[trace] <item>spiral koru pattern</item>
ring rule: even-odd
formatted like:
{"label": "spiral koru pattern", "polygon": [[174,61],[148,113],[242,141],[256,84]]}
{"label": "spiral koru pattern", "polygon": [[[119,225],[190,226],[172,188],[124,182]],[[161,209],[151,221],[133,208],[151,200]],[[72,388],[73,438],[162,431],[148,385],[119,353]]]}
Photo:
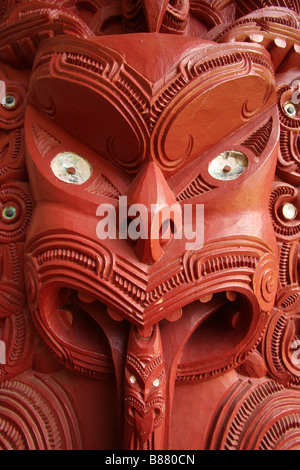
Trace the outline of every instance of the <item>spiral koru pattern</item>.
{"label": "spiral koru pattern", "polygon": [[33,206],[27,185],[20,183],[16,183],[12,184],[7,184],[2,186],[0,194],[0,242],[4,243],[11,242],[23,241],[32,215]]}
{"label": "spiral koru pattern", "polygon": [[278,107],[280,122],[283,127],[291,131],[300,131],[300,119],[297,117],[289,117],[284,111],[284,103],[289,101],[293,101],[293,91],[291,87],[287,85],[285,85],[281,87],[280,86],[277,93],[278,99],[277,103]]}
{"label": "spiral koru pattern", "polygon": [[63,449],[74,450],[78,449],[79,445],[78,439],[73,436],[74,429],[60,402],[59,395],[61,392],[57,385],[51,382],[47,384],[38,378],[25,376],[25,379],[8,380],[0,383],[0,450],[59,450]]}
{"label": "spiral koru pattern", "polygon": [[276,382],[264,379],[253,381],[245,380],[236,384],[228,393],[217,412],[207,444],[208,450],[299,450],[300,434],[300,415],[299,411],[300,397]]}
{"label": "spiral koru pattern", "polygon": [[275,309],[273,313],[270,321],[262,344],[262,348],[266,363],[268,366],[269,374],[280,383],[289,388],[300,388],[300,340],[298,324],[299,324],[300,316],[297,312],[291,314]]}
{"label": "spiral koru pattern", "polygon": [[278,264],[275,257],[271,254],[266,254],[268,255],[263,256],[258,265],[254,274],[253,281],[253,289],[256,296],[261,309],[266,312],[269,312],[273,307],[275,300],[278,284]]}
{"label": "spiral koru pattern", "polygon": [[299,237],[300,229],[300,223],[298,214],[296,211],[296,216],[294,220],[286,220],[283,215],[282,208],[285,203],[289,203],[293,205],[297,208],[298,202],[297,203],[298,193],[292,185],[286,183],[282,183],[276,185],[273,190],[270,197],[269,206],[269,210],[273,225],[276,236],[278,240],[287,241],[298,241]]}

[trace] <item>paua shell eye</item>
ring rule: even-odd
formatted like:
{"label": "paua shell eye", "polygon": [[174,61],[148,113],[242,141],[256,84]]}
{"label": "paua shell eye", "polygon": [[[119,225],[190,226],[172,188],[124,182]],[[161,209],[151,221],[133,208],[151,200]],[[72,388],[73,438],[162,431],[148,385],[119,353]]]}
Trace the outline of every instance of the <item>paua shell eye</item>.
{"label": "paua shell eye", "polygon": [[9,109],[13,109],[15,108],[17,104],[17,100],[15,96],[12,94],[6,94],[1,103],[4,108]]}
{"label": "paua shell eye", "polygon": [[209,166],[209,174],[214,178],[220,180],[233,180],[241,176],[248,167],[248,159],[245,154],[237,151],[225,151],[220,154],[212,160]]}
{"label": "paua shell eye", "polygon": [[298,112],[298,106],[292,102],[290,101],[289,101],[285,103],[283,107],[285,114],[290,117],[294,117],[297,116]]}
{"label": "paua shell eye", "polygon": [[285,220],[290,221],[294,220],[297,216],[298,215],[298,211],[296,207],[291,203],[284,203],[281,208],[282,215]]}
{"label": "paua shell eye", "polygon": [[92,168],[90,164],[86,159],[79,155],[75,153],[71,152],[63,152],[55,156],[51,162],[51,168],[55,176],[60,180],[67,183],[79,185],[85,183],[89,179],[92,174]]}
{"label": "paua shell eye", "polygon": [[17,211],[15,207],[11,205],[6,205],[2,210],[2,218],[6,220],[6,221],[10,221],[14,220],[17,214]]}

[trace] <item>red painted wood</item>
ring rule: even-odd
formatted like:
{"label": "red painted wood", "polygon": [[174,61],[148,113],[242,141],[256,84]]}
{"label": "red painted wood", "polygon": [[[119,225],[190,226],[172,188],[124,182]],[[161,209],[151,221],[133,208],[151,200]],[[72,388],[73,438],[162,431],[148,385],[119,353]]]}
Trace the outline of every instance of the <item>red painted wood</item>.
{"label": "red painted wood", "polygon": [[123,0],[55,0],[39,1],[3,0],[0,9],[0,256],[0,449],[77,449],[284,450],[300,448],[300,316],[299,258],[300,81],[299,2]]}

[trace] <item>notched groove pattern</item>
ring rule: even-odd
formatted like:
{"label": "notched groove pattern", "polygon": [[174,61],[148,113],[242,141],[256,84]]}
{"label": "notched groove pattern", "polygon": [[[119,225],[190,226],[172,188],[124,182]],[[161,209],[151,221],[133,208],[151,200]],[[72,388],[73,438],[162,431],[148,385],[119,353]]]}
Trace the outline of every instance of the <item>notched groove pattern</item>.
{"label": "notched groove pattern", "polygon": [[196,197],[210,191],[216,187],[214,186],[209,184],[204,181],[200,174],[177,196],[177,201],[182,201],[190,199],[194,197]]}
{"label": "notched groove pattern", "polygon": [[251,416],[260,405],[271,396],[275,395],[284,390],[282,386],[274,382],[266,382],[268,383],[261,384],[258,388],[253,390],[252,392],[242,404],[235,417],[233,421],[227,434],[226,442],[224,448],[226,450],[234,450],[239,448],[239,440],[240,442],[242,431],[243,433],[247,426],[247,422],[251,417]]}
{"label": "notched groove pattern", "polygon": [[61,142],[44,129],[36,123],[34,122],[32,126],[33,135],[34,137],[35,143],[39,151],[44,158],[51,150],[60,145]]}
{"label": "notched groove pattern", "polygon": [[112,281],[114,284],[131,298],[137,302],[139,302],[142,307],[146,307],[160,299],[164,295],[168,293],[173,289],[182,285],[186,283],[187,281],[185,274],[181,272],[168,279],[155,288],[148,291],[144,289],[139,287],[135,284],[127,279],[123,276],[119,274],[115,273]]}
{"label": "notched groove pattern", "polygon": [[117,189],[104,175],[99,175],[96,179],[90,186],[86,188],[86,192],[87,191],[93,194],[98,195],[105,196],[114,199],[118,199],[120,195],[120,193]]}
{"label": "notched groove pattern", "polygon": [[218,272],[223,270],[239,268],[243,267],[251,270],[255,270],[260,258],[242,255],[229,255],[224,257],[214,258],[201,262],[200,276],[204,276]]}
{"label": "notched groove pattern", "polygon": [[256,157],[259,157],[263,152],[267,145],[271,135],[273,124],[273,118],[269,118],[271,119],[247,139],[246,140],[242,145],[249,149],[254,153]]}

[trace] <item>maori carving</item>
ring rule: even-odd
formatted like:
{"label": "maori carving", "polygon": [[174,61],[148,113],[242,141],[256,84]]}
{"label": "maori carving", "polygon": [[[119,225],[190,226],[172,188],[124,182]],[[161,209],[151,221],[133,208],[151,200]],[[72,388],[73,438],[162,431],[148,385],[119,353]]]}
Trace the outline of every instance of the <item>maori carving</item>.
{"label": "maori carving", "polygon": [[[299,396],[275,382],[263,379],[253,380],[241,380],[236,382],[228,395],[226,405],[223,403],[217,411],[214,427],[209,438],[209,449],[238,450],[290,450],[298,447],[299,431]],[[267,419],[272,413],[272,420]],[[223,426],[226,419],[226,427]],[[252,432],[255,427],[256,431]]]}
{"label": "maori carving", "polygon": [[131,328],[128,344],[128,351],[126,359],[125,372],[125,377],[126,383],[124,388],[125,400],[125,426],[129,426],[129,431],[125,430],[125,447],[131,449],[150,450],[154,448],[158,449],[163,447],[165,408],[165,389],[166,387],[163,352],[158,326],[156,326],[150,338],[145,339],[140,337],[134,327]]}
{"label": "maori carving", "polygon": [[298,106],[288,106],[294,98],[296,102],[296,105],[299,100],[297,88],[299,84],[299,81],[297,73],[295,73],[289,77],[283,75],[282,80],[287,83],[285,85],[278,83],[278,107],[280,115],[281,126],[280,147],[277,172],[280,178],[287,182],[299,186],[299,131],[300,121],[299,117]]}
{"label": "maori carving", "polygon": [[1,107],[0,128],[0,153],[1,157],[0,170],[0,181],[5,183],[11,180],[26,180],[26,174],[24,156],[24,132],[23,128],[24,122],[25,106],[28,89],[28,83],[29,73],[26,71],[15,71],[10,67],[3,65],[1,68],[0,77],[2,85],[2,89],[5,94],[2,98],[4,101]]}
{"label": "maori carving", "polygon": [[[2,26],[0,36],[0,59],[17,68],[26,68],[31,66],[39,43],[45,39],[57,35],[65,34],[77,37],[89,37],[93,35],[85,23],[80,20],[70,9],[61,7],[61,2],[50,2],[30,1],[18,4],[14,10],[8,10],[2,21]],[[17,43],[17,47],[13,46]]]}
{"label": "maori carving", "polygon": [[17,450],[96,449],[155,450],[287,450],[300,448],[300,224],[299,220],[300,124],[300,5],[299,1],[183,0],[4,0],[0,7],[0,448]]}
{"label": "maori carving", "polygon": [[178,35],[201,36],[209,29],[224,22],[228,22],[233,21],[235,14],[235,2],[226,0],[210,2],[203,0],[129,0],[90,0],[86,2],[77,1],[78,15],[86,21],[88,25],[96,35],[144,32],[156,32],[174,34]]}
{"label": "maori carving", "polygon": [[0,305],[1,339],[5,345],[5,364],[1,366],[0,375],[3,380],[17,374],[31,366],[32,352],[30,344],[33,339],[31,335],[32,327],[26,306],[26,292],[24,284],[23,262],[24,254],[24,243],[33,208],[32,200],[25,165],[24,119],[28,85],[29,72],[24,70],[14,70],[9,66],[2,64],[0,73],[3,94],[0,112],[0,144],[1,148],[0,169],[0,209],[1,213],[0,226],[1,259],[0,282]]}
{"label": "maori carving", "polygon": [[78,433],[76,420],[72,410],[69,416],[65,411],[68,401],[63,391],[53,380],[45,379],[41,376],[29,374],[25,374],[22,378],[20,377],[16,380],[8,380],[1,382],[0,386],[1,394],[0,402],[1,450],[34,450],[38,449],[43,450],[68,450],[80,448],[80,437]]}

